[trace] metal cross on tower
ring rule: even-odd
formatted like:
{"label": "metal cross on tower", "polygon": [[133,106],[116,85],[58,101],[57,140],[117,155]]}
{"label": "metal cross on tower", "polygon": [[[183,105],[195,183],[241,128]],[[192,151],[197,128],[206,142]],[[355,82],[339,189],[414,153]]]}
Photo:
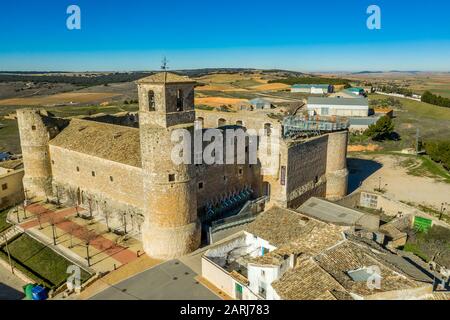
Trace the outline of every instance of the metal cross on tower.
{"label": "metal cross on tower", "polygon": [[162,62],[161,67],[161,69],[164,73],[164,82],[166,82],[167,74],[168,65],[167,67],[168,61],[164,55]]}
{"label": "metal cross on tower", "polygon": [[164,55],[162,62],[161,68],[164,72],[165,71],[168,69],[167,63],[168,65],[168,61]]}

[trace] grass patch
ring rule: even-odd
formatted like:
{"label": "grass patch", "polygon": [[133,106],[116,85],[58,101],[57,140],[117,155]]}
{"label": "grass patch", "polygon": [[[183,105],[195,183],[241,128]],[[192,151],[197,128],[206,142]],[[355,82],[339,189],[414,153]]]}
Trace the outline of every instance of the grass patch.
{"label": "grass patch", "polygon": [[450,229],[435,225],[426,232],[418,232],[410,229],[406,231],[408,234],[408,240],[402,250],[411,252],[418,256],[426,262],[433,261],[443,266],[447,266],[450,265]]}
{"label": "grass patch", "polygon": [[[9,250],[15,266],[16,267],[38,283],[50,288],[55,288],[60,286],[67,280],[68,274],[66,273],[68,266],[73,265],[74,264],[58,254],[48,247],[30,237],[26,234],[21,234],[21,235],[9,243]],[[92,275],[81,269],[81,281],[84,282]],[[2,246],[0,253],[3,259],[7,260],[6,248]]]}
{"label": "grass patch", "polygon": [[450,183],[450,173],[444,168],[439,164],[433,161],[427,156],[421,156],[417,157],[413,156],[409,156],[404,160],[400,162],[401,166],[407,169],[407,174],[415,176],[426,176],[443,182]]}
{"label": "grass patch", "polygon": [[[407,148],[415,147],[417,129],[419,130],[420,136],[423,141],[438,140],[444,140],[448,139],[448,128],[450,128],[450,108],[439,107],[427,103],[401,98],[393,98],[403,105],[399,108],[395,108],[393,121],[395,126],[395,130],[400,136],[400,141],[384,141],[378,144],[386,150],[392,151]],[[371,94],[368,100],[386,100],[386,96]]]}
{"label": "grass patch", "polygon": [[9,209],[4,209],[6,210],[0,211],[0,233],[7,229],[12,225],[6,221],[7,215],[7,213]]}
{"label": "grass patch", "polygon": [[429,258],[423,253],[417,244],[410,243],[406,243],[404,247],[403,248],[404,251],[410,252],[414,254],[419,257],[426,262],[429,262]]}

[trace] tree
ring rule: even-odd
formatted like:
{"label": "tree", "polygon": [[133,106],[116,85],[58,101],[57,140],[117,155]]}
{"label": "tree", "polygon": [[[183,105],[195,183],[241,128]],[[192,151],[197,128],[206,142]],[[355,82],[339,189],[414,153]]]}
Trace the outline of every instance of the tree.
{"label": "tree", "polygon": [[369,126],[365,133],[374,140],[377,141],[381,141],[387,139],[391,139],[393,135],[394,131],[394,125],[390,117],[386,116],[382,116],[376,123]]}
{"label": "tree", "polygon": [[86,248],[86,258],[89,268],[91,265],[91,259],[89,251],[89,248],[93,240],[94,240],[97,238],[97,234],[93,231],[86,229],[82,236],[82,238],[85,244]]}

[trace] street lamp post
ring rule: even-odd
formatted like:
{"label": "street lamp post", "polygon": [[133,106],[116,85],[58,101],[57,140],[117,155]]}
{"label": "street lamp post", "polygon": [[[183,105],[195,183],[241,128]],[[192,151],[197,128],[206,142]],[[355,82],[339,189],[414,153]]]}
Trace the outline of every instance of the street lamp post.
{"label": "street lamp post", "polygon": [[444,205],[448,204],[446,203],[441,203],[441,207],[440,211],[439,220],[441,220],[444,212],[445,212],[446,208],[444,208]]}
{"label": "street lamp post", "polygon": [[9,263],[11,269],[11,273],[14,274],[14,269],[11,258],[9,249],[8,244],[8,240],[6,234],[3,235],[5,242],[5,246],[8,257]]}

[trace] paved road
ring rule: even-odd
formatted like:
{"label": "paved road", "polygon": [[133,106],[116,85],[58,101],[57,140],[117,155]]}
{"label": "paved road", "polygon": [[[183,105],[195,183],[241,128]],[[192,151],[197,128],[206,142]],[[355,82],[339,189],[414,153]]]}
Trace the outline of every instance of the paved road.
{"label": "paved road", "polygon": [[0,265],[0,300],[20,300],[24,298],[23,290],[22,288],[26,283],[10,273],[7,269]]}
{"label": "paved road", "polygon": [[218,300],[220,298],[194,279],[198,275],[184,264],[178,260],[171,260],[145,271],[99,293],[91,298],[91,300]]}

